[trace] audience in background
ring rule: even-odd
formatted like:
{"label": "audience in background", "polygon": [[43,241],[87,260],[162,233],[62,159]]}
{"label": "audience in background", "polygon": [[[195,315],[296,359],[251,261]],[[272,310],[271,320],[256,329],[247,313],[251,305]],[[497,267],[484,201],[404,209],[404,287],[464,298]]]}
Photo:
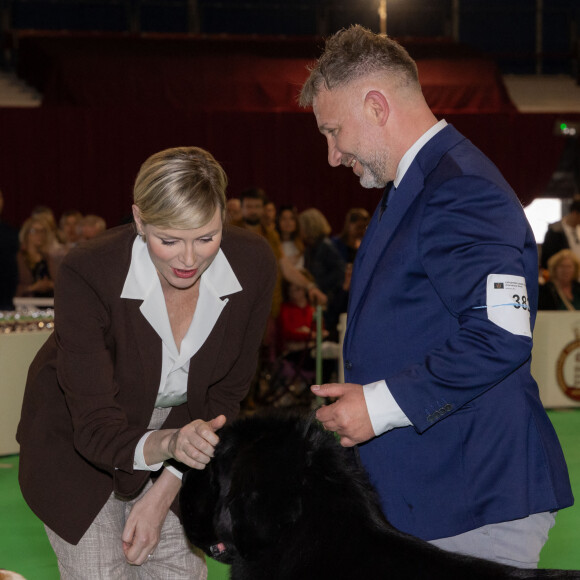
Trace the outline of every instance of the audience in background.
{"label": "audience in background", "polygon": [[549,281],[544,284],[540,285],[538,308],[545,310],[570,310],[568,311],[580,310],[580,283],[578,280],[580,273],[580,261],[574,252],[569,249],[564,249],[551,256],[547,263],[549,274]]}
{"label": "audience in background", "polygon": [[280,282],[274,292],[272,315],[277,318],[282,297],[281,284],[282,277],[288,281],[303,287],[308,291],[309,299],[321,304],[326,303],[327,298],[321,289],[313,282],[304,277],[300,272],[284,255],[279,235],[276,229],[266,229],[262,222],[264,207],[267,202],[266,193],[260,188],[255,187],[244,190],[240,195],[243,220],[241,224],[236,224],[251,230],[267,239],[278,261],[280,268]]}
{"label": "audience in background", "polygon": [[[242,191],[239,197],[227,199],[227,223],[253,231],[267,240],[279,264],[278,280],[273,298],[269,328],[264,339],[264,356],[271,360],[289,348],[288,320],[289,314],[299,312],[303,318],[312,321],[313,304],[325,305],[324,323],[332,340],[338,340],[336,327],[339,314],[346,310],[350,269],[347,260],[353,259],[365,229],[369,214],[363,209],[351,209],[347,214],[343,233],[330,242],[330,226],[324,215],[317,209],[305,210],[300,217],[294,205],[281,205],[278,209],[261,188],[253,187]],[[8,282],[2,282],[7,299],[3,307],[11,309],[13,296],[52,296],[54,281],[62,258],[78,243],[95,237],[107,228],[105,220],[96,214],[84,215],[74,208],[61,213],[57,229],[54,213],[50,207],[35,206],[30,218],[23,225],[20,234],[22,242],[19,250],[15,241],[11,252],[8,243],[3,243],[2,250],[7,249],[14,262],[14,289],[7,288]],[[292,299],[284,308],[285,314],[281,315],[283,281]],[[2,273],[7,275],[10,269],[5,266]],[[4,224],[0,224],[0,231],[5,232]]]}
{"label": "audience in background", "polygon": [[[233,224],[249,230],[265,238],[268,242],[276,259],[278,266],[277,278],[273,294],[270,315],[263,341],[260,364],[256,377],[258,379],[262,369],[273,363],[278,353],[277,321],[282,301],[282,280],[284,279],[306,289],[309,299],[322,304],[326,302],[326,295],[317,287],[316,283],[305,277],[283,254],[279,235],[275,228],[266,228],[263,224],[264,207],[267,202],[266,194],[261,188],[253,187],[242,191],[239,197],[241,203],[242,221]],[[263,392],[259,379],[252,385],[249,397],[245,402],[246,406],[253,407],[257,400],[262,400],[269,395]]]}
{"label": "audience in background", "polygon": [[81,219],[79,224],[80,230],[80,240],[87,240],[92,239],[106,230],[106,221],[101,217],[94,214],[88,214]]}
{"label": "audience in background", "polygon": [[[262,222],[266,201],[266,194],[261,188],[253,187],[241,192],[240,196],[242,221],[234,224],[251,231],[265,238],[270,246],[279,264],[282,254],[279,236],[275,230],[265,228]],[[272,321],[277,318],[282,300],[281,277],[279,270],[272,300],[271,321],[269,327],[270,337],[271,339],[273,330]]]}
{"label": "audience in background", "polygon": [[56,240],[54,232],[45,215],[38,213],[25,221],[19,233],[20,248],[17,254],[18,278],[18,283],[15,296],[20,297],[52,297],[53,293],[55,272],[52,260],[52,254],[55,250]]}
{"label": "audience in background", "polygon": [[263,227],[267,230],[272,230],[276,228],[276,207],[274,202],[266,200],[264,204],[262,219],[262,223]]}
{"label": "audience in background", "polygon": [[[16,257],[19,248],[18,231],[14,228],[0,219],[0,310],[13,310],[13,298],[15,294],[18,281],[18,273]],[[0,189],[0,217],[4,206],[4,199],[2,191]]]}
{"label": "audience in background", "polygon": [[[316,343],[317,322],[315,308],[310,302],[306,291],[303,287],[283,281],[283,292],[284,300],[281,306],[278,320],[279,350],[280,357],[270,395],[265,402],[274,406],[307,405],[311,403],[314,398],[308,387],[315,381],[316,373],[316,358],[313,354]],[[312,279],[312,275],[306,269],[300,272],[307,278]],[[329,333],[323,328],[322,339]],[[324,361],[327,368],[332,361]]]}
{"label": "audience in background", "polygon": [[58,237],[66,252],[78,243],[81,238],[80,235],[80,224],[83,217],[82,212],[73,209],[63,212],[59,220]]}
{"label": "audience in background", "polygon": [[54,248],[51,252],[53,270],[55,274],[57,273],[61,262],[65,255],[77,244],[80,239],[80,222],[83,216],[78,210],[68,210],[62,214],[59,220],[59,226],[56,232],[57,236],[57,242]]}
{"label": "audience in background", "polygon": [[[52,297],[55,280],[61,260],[78,242],[94,238],[106,229],[106,221],[95,213],[84,216],[77,210],[68,210],[62,213],[57,227],[54,211],[46,205],[37,205],[32,210],[30,216],[22,225],[19,232],[14,230],[11,239],[10,229],[7,225],[0,223],[0,240],[1,244],[0,255],[2,273],[0,275],[0,309],[13,309],[13,297]],[[3,199],[0,191],[0,214],[2,209]]]}
{"label": "audience in background", "polygon": [[362,208],[352,208],[347,212],[343,229],[339,235],[332,237],[333,242],[343,259],[348,264],[352,264],[364,235],[370,219],[369,212]]}
{"label": "audience in background", "polygon": [[36,205],[31,212],[30,217],[40,217],[45,219],[51,230],[56,244],[58,241],[58,229],[54,212],[51,208],[45,205]]}
{"label": "audience in background", "polygon": [[330,239],[331,228],[325,217],[318,209],[311,208],[302,212],[298,215],[301,236],[305,246],[304,255],[304,266],[313,276],[316,284],[327,297],[328,302],[324,315],[325,326],[329,331],[331,339],[335,340],[337,336],[336,329],[340,313],[344,311],[346,306],[346,299],[345,276],[346,264],[336,248]]}
{"label": "audience in background", "polygon": [[297,268],[302,269],[304,266],[304,244],[299,233],[298,218],[298,213],[295,206],[285,205],[280,207],[276,219],[276,231],[278,232],[281,242],[283,254],[288,261]]}
{"label": "audience in background", "polygon": [[[311,348],[315,346],[316,330],[315,309],[308,299],[308,296],[304,288],[292,283],[284,282],[283,287],[284,300],[281,306],[279,319],[280,339],[280,349],[282,354],[299,363],[299,359],[291,353],[301,353],[306,348]],[[313,280],[312,275],[306,270],[301,270],[302,274],[306,277]],[[307,368],[314,368],[309,361]],[[323,337],[327,336],[328,332],[324,330]]]}
{"label": "audience in background", "polygon": [[237,198],[229,198],[226,203],[226,217],[227,223],[238,225],[243,221],[241,206],[241,201]]}
{"label": "audience in background", "polygon": [[571,249],[576,256],[580,258],[580,200],[575,199],[570,206],[569,213],[559,221],[549,225],[541,249],[541,254],[540,265],[542,269],[548,268],[548,262],[551,257],[562,249]]}

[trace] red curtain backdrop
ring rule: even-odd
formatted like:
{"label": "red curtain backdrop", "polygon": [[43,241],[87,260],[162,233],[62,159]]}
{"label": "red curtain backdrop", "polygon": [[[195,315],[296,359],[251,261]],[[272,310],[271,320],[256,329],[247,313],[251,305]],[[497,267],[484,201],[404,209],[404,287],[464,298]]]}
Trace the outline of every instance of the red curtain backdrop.
{"label": "red curtain backdrop", "polygon": [[[20,73],[44,93],[44,105],[37,109],[0,108],[0,187],[6,196],[3,218],[19,226],[36,204],[50,205],[58,216],[68,208],[102,215],[112,227],[130,214],[132,184],[141,163],[151,154],[166,147],[191,144],[207,148],[224,166],[230,179],[229,196],[236,196],[243,188],[254,185],[263,187],[276,204],[294,203],[300,210],[315,206],[325,213],[336,232],[341,229],[345,213],[352,206],[374,209],[382,192],[362,189],[350,169],[328,167],[325,140],[318,132],[313,114],[296,107],[296,95],[307,74],[306,66],[318,55],[321,41],[310,39],[240,39],[144,38],[61,35],[23,35],[18,40]],[[402,42],[417,60],[425,95],[433,110],[464,133],[496,163],[525,204],[542,193],[560,157],[565,139],[553,135],[553,126],[561,115],[520,115],[510,101],[494,64],[451,43],[408,41]],[[580,116],[568,115],[567,120],[580,120]]]}

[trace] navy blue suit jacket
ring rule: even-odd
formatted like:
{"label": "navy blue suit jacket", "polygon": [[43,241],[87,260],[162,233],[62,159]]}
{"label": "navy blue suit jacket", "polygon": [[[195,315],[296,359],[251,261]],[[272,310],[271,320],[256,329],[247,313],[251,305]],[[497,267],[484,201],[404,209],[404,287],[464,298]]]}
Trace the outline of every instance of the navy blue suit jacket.
{"label": "navy blue suit jacket", "polygon": [[574,503],[566,466],[557,437],[539,399],[538,388],[530,373],[532,338],[511,333],[487,319],[486,285],[489,274],[507,274],[526,278],[532,325],[535,319],[538,289],[537,246],[519,201],[496,167],[471,143],[449,125],[423,147],[404,176],[380,222],[376,210],[355,261],[344,347],[345,382],[365,384],[383,379],[413,426],[389,431],[359,447],[361,458],[379,492],[386,516],[399,529],[427,540],[456,535],[483,525],[525,517],[530,514],[565,507]]}

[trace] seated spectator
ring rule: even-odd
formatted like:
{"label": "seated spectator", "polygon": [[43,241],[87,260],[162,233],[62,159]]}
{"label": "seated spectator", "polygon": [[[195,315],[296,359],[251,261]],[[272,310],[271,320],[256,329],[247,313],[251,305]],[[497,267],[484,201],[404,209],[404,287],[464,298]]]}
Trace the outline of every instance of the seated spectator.
{"label": "seated spectator", "polygon": [[298,220],[298,214],[295,206],[282,206],[279,210],[276,220],[276,229],[279,235],[284,256],[289,260],[291,264],[300,269],[304,268],[304,244],[299,233]]}
{"label": "seated spectator", "polygon": [[60,216],[58,235],[60,241],[63,245],[66,252],[76,245],[80,239],[80,223],[83,217],[82,213],[77,210],[67,210]]}
{"label": "seated spectator", "polygon": [[55,240],[53,231],[45,217],[37,214],[36,217],[30,217],[24,223],[19,234],[20,248],[17,255],[18,275],[18,285],[16,291],[16,297],[52,297],[54,285],[54,268],[51,255],[55,247]]}
{"label": "seated spectator", "polygon": [[563,249],[552,256],[548,261],[549,281],[540,286],[538,308],[542,310],[580,310],[580,283],[578,280],[580,273],[580,261],[572,250],[568,249]]}
{"label": "seated spectator", "polygon": [[[284,282],[284,301],[281,306],[278,322],[281,342],[281,353],[292,358],[292,353],[302,353],[305,349],[309,350],[315,346],[316,332],[315,309],[309,301],[306,290],[302,287],[292,283]],[[311,274],[302,269],[301,273],[312,280]],[[327,336],[328,332],[324,330],[323,337]],[[309,369],[314,367],[309,364]]]}
{"label": "seated spectator", "polygon": [[80,239],[84,241],[95,237],[106,230],[106,222],[102,217],[92,214],[88,214],[80,220]]}
{"label": "seated spectator", "polygon": [[56,242],[58,242],[58,229],[55,217],[53,210],[49,207],[44,205],[38,205],[33,208],[30,217],[40,217],[45,219],[49,226],[54,236]]}
{"label": "seated spectator", "polygon": [[[301,405],[307,405],[311,403],[314,397],[308,387],[316,380],[316,354],[315,356],[317,322],[315,316],[315,309],[310,303],[306,289],[299,285],[284,281],[283,286],[284,301],[281,305],[278,321],[278,334],[280,341],[280,351],[281,355],[277,367],[273,372],[268,396],[264,399],[264,403],[276,406]],[[329,377],[334,365],[332,360],[323,360],[323,369],[327,371],[325,376]],[[312,281],[312,274],[302,269],[301,274]],[[321,337],[325,337],[329,334],[323,329]]]}
{"label": "seated spectator", "polygon": [[344,261],[348,264],[352,264],[364,235],[370,219],[368,211],[362,208],[351,208],[346,215],[343,230],[339,235],[332,238],[333,243],[340,253]]}

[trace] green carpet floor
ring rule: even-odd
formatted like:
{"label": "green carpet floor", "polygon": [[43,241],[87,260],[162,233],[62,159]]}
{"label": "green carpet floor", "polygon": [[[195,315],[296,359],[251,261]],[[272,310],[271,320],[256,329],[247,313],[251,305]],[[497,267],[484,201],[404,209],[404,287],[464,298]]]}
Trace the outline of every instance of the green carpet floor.
{"label": "green carpet floor", "polygon": [[[56,560],[45,535],[43,526],[27,507],[21,496],[17,481],[18,456],[0,457],[0,568],[16,571],[29,580],[59,580]],[[568,410],[550,411],[549,414],[562,443],[569,468],[574,493],[578,504],[559,513],[556,524],[542,553],[540,567],[547,568],[580,569],[580,486],[580,409]],[[210,559],[208,563],[208,580],[228,580],[228,568]]]}

